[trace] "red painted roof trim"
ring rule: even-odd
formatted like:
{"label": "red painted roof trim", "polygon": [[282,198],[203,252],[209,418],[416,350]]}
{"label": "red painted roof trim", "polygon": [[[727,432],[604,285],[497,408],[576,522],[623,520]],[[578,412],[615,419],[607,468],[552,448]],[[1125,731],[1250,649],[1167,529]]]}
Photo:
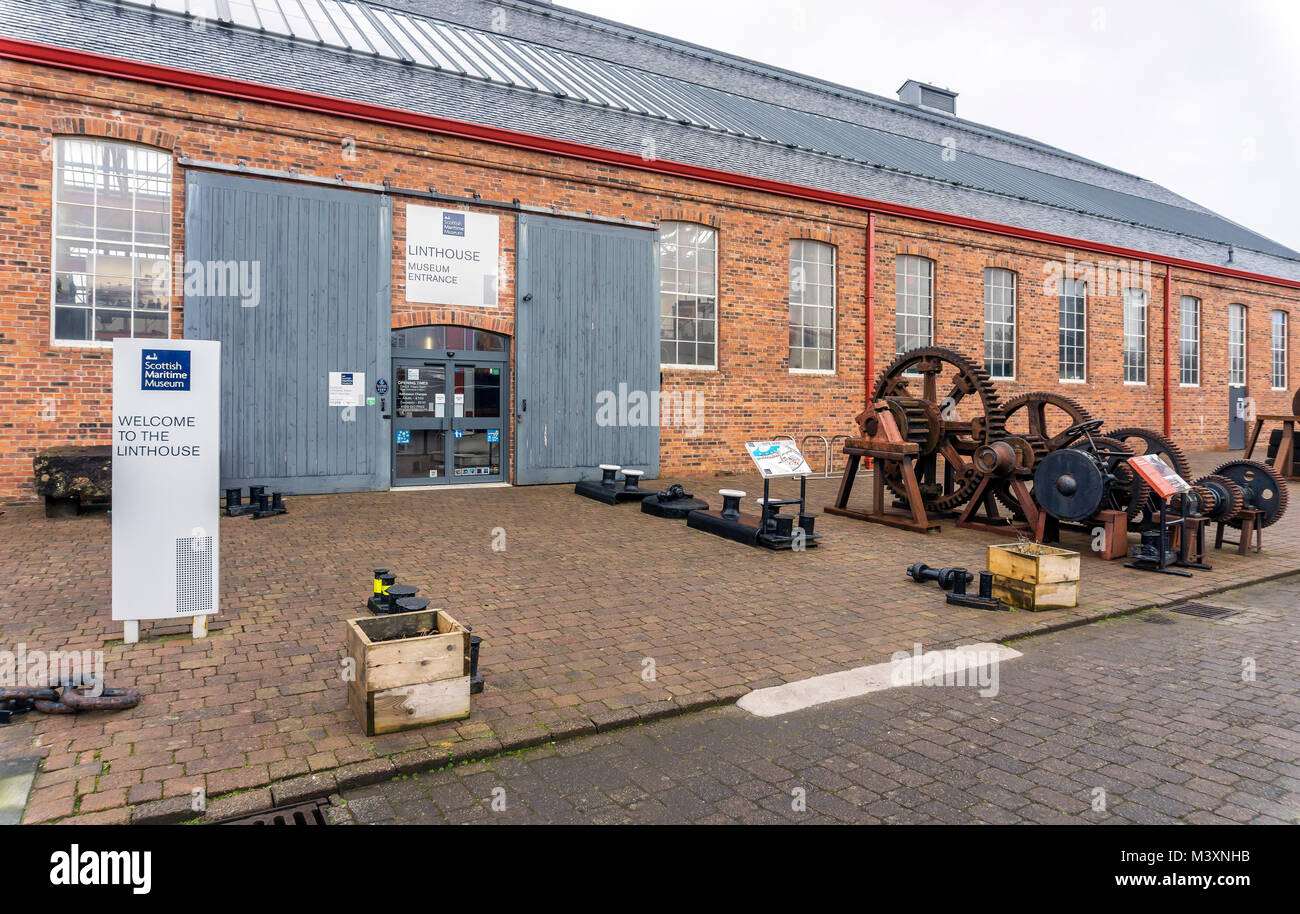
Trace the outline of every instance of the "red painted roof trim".
{"label": "red painted roof trim", "polygon": [[1300,281],[1250,272],[1081,239],[856,196],[661,159],[646,161],[639,155],[589,145],[301,91],[14,39],[0,37],[0,57],[59,68],[120,78],[420,130],[553,155],[667,175],[850,208],[1138,260],[1300,290]]}

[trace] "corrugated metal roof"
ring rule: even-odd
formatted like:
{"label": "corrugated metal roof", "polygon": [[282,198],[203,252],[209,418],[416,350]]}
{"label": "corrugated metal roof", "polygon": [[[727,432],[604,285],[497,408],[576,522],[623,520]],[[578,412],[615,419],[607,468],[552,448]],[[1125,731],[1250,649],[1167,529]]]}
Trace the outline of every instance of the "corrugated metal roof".
{"label": "corrugated metal roof", "polygon": [[1095,185],[961,150],[960,143],[946,146],[701,85],[606,60],[356,0],[122,0],[129,4],[189,18],[193,26],[250,31],[340,54],[359,55],[394,66],[427,69],[571,102],[809,152],[848,162],[1076,212],[1299,260],[1300,254],[1217,215]]}

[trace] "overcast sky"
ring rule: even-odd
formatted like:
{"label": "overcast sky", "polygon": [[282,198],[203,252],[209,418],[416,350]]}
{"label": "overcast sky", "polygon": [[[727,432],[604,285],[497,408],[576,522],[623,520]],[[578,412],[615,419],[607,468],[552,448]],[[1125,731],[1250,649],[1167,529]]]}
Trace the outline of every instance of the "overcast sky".
{"label": "overcast sky", "polygon": [[958,91],[957,112],[961,117],[1021,134],[1151,180],[1294,249],[1300,248],[1300,2],[1289,0],[1102,2],[1095,0],[1004,0],[1000,3],[917,0],[559,0],[566,6],[892,98],[904,80],[913,78]]}

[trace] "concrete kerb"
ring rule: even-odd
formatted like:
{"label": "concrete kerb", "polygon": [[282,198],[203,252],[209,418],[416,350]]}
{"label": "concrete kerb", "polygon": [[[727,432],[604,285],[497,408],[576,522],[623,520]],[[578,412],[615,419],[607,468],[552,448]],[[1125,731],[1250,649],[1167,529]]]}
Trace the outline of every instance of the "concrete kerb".
{"label": "concrete kerb", "polygon": [[210,824],[259,813],[278,807],[327,798],[342,791],[378,784],[403,775],[435,772],[445,768],[590,735],[733,704],[750,689],[738,686],[683,696],[675,700],[654,702],[641,709],[625,709],[578,720],[543,734],[532,732],[471,740],[443,747],[431,747],[281,780],[265,787],[209,798],[206,813],[197,817],[187,796],[141,804],[132,808],[131,824],[176,824],[189,821]]}
{"label": "concrete kerb", "polygon": [[[431,747],[282,780],[259,789],[210,798],[207,813],[198,821],[211,825],[228,818],[250,815],[280,806],[327,798],[344,790],[370,786],[406,774],[431,773],[455,765],[487,759],[549,743],[555,743],[733,704],[750,691],[748,687],[736,686],[648,704],[644,709],[622,709],[571,722],[543,735],[533,732],[472,740],[444,747]],[[1241,583],[1208,588],[1161,603],[1101,611],[1081,617],[1032,624],[994,636],[963,638],[962,642],[983,641],[1004,644],[1157,609],[1294,576],[1300,567]],[[133,806],[130,824],[170,824],[196,820],[186,796]]]}

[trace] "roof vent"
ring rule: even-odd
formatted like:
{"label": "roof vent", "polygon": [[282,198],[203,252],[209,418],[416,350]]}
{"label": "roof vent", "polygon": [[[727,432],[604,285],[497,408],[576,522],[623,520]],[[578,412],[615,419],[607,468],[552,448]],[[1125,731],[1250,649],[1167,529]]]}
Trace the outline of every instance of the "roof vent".
{"label": "roof vent", "polygon": [[903,103],[933,111],[949,114],[955,114],[955,100],[958,93],[914,80],[908,80],[898,90],[899,100]]}

